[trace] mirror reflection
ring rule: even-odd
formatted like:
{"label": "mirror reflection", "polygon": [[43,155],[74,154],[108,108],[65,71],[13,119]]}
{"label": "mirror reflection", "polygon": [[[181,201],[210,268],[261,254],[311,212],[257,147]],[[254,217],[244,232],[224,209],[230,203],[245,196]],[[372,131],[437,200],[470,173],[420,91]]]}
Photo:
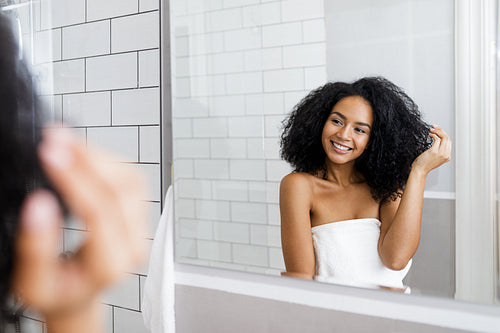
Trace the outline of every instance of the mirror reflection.
{"label": "mirror reflection", "polygon": [[[280,157],[280,143],[284,122],[297,104],[313,90],[330,82],[353,82],[363,77],[383,76],[405,92],[419,107],[423,123],[439,125],[454,142],[454,1],[386,1],[374,3],[369,1],[310,1],[306,7],[299,1],[283,0],[259,4],[237,5],[228,8],[197,1],[173,1],[171,9],[172,31],[173,137],[176,237],[176,260],[180,262],[277,275],[290,271],[282,243],[287,241],[281,234],[279,182],[295,169]],[[413,202],[414,218],[422,211],[420,232],[410,233],[421,238],[418,246],[404,255],[406,263],[396,266],[396,271],[408,266],[411,258],[411,269],[400,272],[397,287],[411,286],[411,293],[450,297],[455,296],[455,167],[453,157],[451,161],[428,173],[423,191],[418,196],[421,202]],[[371,196],[367,194],[341,205],[344,210],[336,210],[334,204],[321,220],[309,216],[313,228],[320,224],[360,218],[383,218]],[[346,209],[355,207],[355,202],[362,208],[346,213]],[[316,181],[324,181],[321,173]],[[369,118],[361,121],[370,124]]]}
{"label": "mirror reflection", "polygon": [[[342,82],[328,83],[307,95],[294,109],[285,123],[281,143],[281,155],[296,171],[282,178],[280,190],[280,204],[282,247],[286,269],[284,275],[355,286],[384,286],[409,291],[402,282],[411,265],[411,259],[418,248],[425,181],[428,172],[451,160],[451,140],[443,129],[435,125],[430,128],[422,120],[416,104],[401,90],[391,82],[381,77],[366,77],[349,84]],[[428,139],[433,138],[432,146]]]}

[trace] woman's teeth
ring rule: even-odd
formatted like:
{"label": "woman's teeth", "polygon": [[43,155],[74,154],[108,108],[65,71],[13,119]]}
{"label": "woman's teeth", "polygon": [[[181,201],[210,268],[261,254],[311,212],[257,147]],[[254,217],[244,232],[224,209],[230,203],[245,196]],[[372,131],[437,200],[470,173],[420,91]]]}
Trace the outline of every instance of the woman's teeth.
{"label": "woman's teeth", "polygon": [[346,147],[338,144],[334,142],[333,143],[334,147],[336,148],[344,151],[348,151],[352,149],[353,148]]}

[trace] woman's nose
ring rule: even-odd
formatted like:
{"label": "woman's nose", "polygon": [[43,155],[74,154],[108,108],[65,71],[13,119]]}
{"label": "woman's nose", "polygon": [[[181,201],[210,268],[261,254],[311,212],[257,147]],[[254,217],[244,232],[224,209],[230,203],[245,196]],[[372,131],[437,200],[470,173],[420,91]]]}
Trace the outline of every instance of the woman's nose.
{"label": "woman's nose", "polygon": [[350,126],[346,125],[340,129],[338,133],[339,137],[346,140],[350,139],[350,135],[351,131]]}

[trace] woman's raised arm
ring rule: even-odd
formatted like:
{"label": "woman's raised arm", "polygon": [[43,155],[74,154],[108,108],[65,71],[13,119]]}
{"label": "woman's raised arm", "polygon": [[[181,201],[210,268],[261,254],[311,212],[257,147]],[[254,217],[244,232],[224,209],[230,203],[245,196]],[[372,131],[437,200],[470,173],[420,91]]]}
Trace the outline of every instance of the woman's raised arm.
{"label": "woman's raised arm", "polygon": [[444,130],[437,126],[432,127],[429,135],[434,139],[432,146],[416,158],[412,165],[412,169],[409,176],[403,195],[400,199],[383,204],[380,209],[380,218],[382,222],[381,231],[378,247],[379,254],[384,265],[391,269],[398,270],[403,269],[415,253],[419,245],[423,198],[426,177],[429,172],[450,160],[452,143],[449,137]]}

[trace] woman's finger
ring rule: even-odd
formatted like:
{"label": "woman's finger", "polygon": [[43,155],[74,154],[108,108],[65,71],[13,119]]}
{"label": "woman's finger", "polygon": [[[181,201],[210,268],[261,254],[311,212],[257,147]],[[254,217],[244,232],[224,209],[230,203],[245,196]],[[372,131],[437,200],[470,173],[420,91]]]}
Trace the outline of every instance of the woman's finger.
{"label": "woman's finger", "polygon": [[434,141],[429,149],[433,151],[438,151],[441,144],[441,139],[438,135],[431,132],[429,135]]}
{"label": "woman's finger", "polygon": [[439,152],[440,150],[441,155],[447,158],[448,160],[451,156],[451,145],[452,143],[450,138],[446,132],[441,128],[440,127],[435,125],[432,129],[431,127],[431,132],[435,134],[441,138],[441,142]]}
{"label": "woman's finger", "polygon": [[442,154],[447,160],[451,159],[452,142],[450,138],[448,136],[447,138],[443,140],[442,146],[441,151],[442,149]]}
{"label": "woman's finger", "polygon": [[441,128],[438,126],[434,125],[430,130],[431,130],[431,132],[437,135],[442,139],[449,138],[448,134]]}
{"label": "woman's finger", "polygon": [[28,304],[35,306],[40,309],[50,307],[51,300],[55,300],[55,291],[59,288],[57,279],[58,273],[58,255],[60,251],[60,243],[62,216],[56,197],[47,190],[39,190],[29,195],[26,199],[21,208],[18,232],[16,242],[16,262],[14,276],[14,291]]}

